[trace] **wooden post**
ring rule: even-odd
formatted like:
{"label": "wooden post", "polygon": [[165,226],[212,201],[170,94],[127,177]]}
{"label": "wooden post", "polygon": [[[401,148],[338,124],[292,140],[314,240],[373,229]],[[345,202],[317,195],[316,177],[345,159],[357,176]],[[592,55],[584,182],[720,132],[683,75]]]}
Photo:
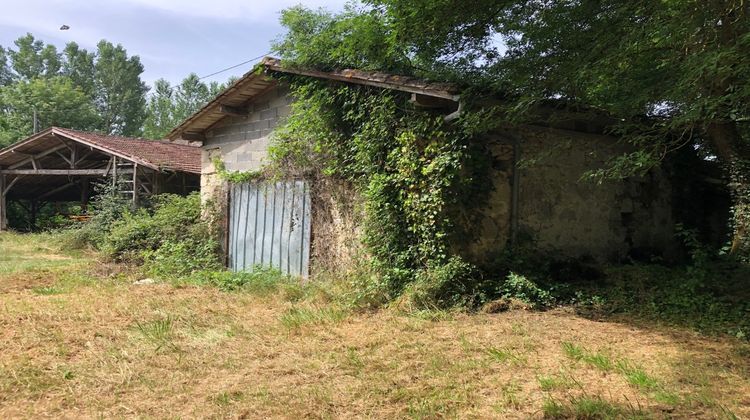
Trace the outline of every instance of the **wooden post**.
{"label": "wooden post", "polygon": [[160,193],[160,186],[159,184],[160,180],[160,176],[159,171],[153,171],[152,174],[152,195],[156,195]]}
{"label": "wooden post", "polygon": [[113,156],[112,175],[112,184],[113,188],[117,187],[117,175],[118,177],[117,170],[118,161],[117,157]]}
{"label": "wooden post", "polygon": [[135,210],[138,206],[138,166],[135,162],[133,165],[132,190],[133,189],[132,193],[133,195],[132,200],[132,205]]}
{"label": "wooden post", "polygon": [[90,185],[88,177],[81,177],[81,209],[84,214],[88,214],[88,204],[90,192]]}
{"label": "wooden post", "polygon": [[7,230],[7,214],[5,192],[6,177],[4,174],[0,174],[0,231]]}

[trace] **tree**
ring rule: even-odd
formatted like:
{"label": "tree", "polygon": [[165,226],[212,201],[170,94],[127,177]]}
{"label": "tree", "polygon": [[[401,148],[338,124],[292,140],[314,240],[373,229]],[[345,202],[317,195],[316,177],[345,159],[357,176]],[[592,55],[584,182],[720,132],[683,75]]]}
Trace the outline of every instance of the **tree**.
{"label": "tree", "polygon": [[11,85],[0,88],[0,146],[5,146],[33,134],[33,117],[35,110],[41,127],[58,126],[83,130],[91,130],[96,126],[98,119],[96,111],[87,95],[80,89],[74,86],[70,80],[64,77],[58,76],[49,78],[39,78],[29,81],[21,81]]}
{"label": "tree", "polygon": [[8,65],[8,61],[6,52],[5,48],[0,45],[0,86],[4,86],[10,84],[13,79],[13,75]]}
{"label": "tree", "polygon": [[[491,91],[507,99],[498,119],[522,119],[533,116],[534,105],[551,101],[608,114],[617,124],[610,129],[633,144],[635,151],[611,162],[611,166],[591,175],[620,178],[650,169],[670,152],[687,144],[711,152],[726,166],[734,199],[734,250],[750,248],[750,146],[748,142],[750,111],[750,4],[742,0],[571,0],[480,0],[469,2],[458,0],[369,0],[363,9],[350,8],[337,16],[297,7],[282,12],[282,21],[289,33],[275,45],[276,52],[289,62],[326,69],[353,66],[364,68],[402,69],[404,73],[438,80],[456,81],[477,91]],[[379,38],[382,50],[366,48]]]}
{"label": "tree", "polygon": [[24,36],[19,38],[14,42],[17,48],[16,50],[9,49],[8,53],[11,59],[12,68],[19,78],[26,80],[32,80],[38,77],[52,77],[58,75],[61,67],[61,57],[54,45],[46,45],[40,40],[36,40],[32,34],[28,33]]}
{"label": "tree", "polygon": [[200,80],[196,74],[190,73],[175,89],[164,79],[157,80],[148,103],[146,120],[144,124],[144,136],[148,138],[161,139],[175,127],[196,112],[224,89],[226,85],[216,82],[212,82],[208,85]]}
{"label": "tree", "polygon": [[93,97],[94,93],[95,67],[96,55],[80,48],[75,42],[71,42],[65,45],[63,52],[64,60],[62,66],[62,74],[70,78],[73,83],[84,91],[88,96]]}
{"label": "tree", "polygon": [[193,114],[212,98],[208,87],[205,83],[201,82],[199,78],[195,73],[191,73],[184,79],[177,88],[175,93],[174,110],[174,117],[177,122],[181,122]]}
{"label": "tree", "polygon": [[146,109],[147,116],[144,125],[144,137],[154,139],[162,139],[172,129],[176,126],[176,121],[174,115],[174,91],[169,82],[163,79],[158,79],[155,84]]}
{"label": "tree", "polygon": [[102,120],[99,129],[109,134],[136,135],[140,134],[145,115],[146,93],[149,87],[139,78],[144,69],[138,56],[128,57],[127,51],[120,45],[115,46],[111,43],[103,40],[97,44],[97,59],[95,64],[94,89],[95,105]]}

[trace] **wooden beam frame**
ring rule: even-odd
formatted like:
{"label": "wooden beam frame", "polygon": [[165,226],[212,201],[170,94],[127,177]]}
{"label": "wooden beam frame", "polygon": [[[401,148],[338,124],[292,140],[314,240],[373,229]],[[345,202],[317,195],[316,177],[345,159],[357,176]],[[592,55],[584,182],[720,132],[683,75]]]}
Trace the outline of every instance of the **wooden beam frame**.
{"label": "wooden beam frame", "polygon": [[6,184],[4,188],[0,193],[5,196],[10,190],[20,179],[24,177],[24,175],[17,175],[13,180]]}
{"label": "wooden beam frame", "polygon": [[[9,175],[38,175],[61,176],[107,176],[109,171],[108,169],[9,169],[7,170],[0,170],[0,174]],[[120,174],[128,174],[134,172],[129,169],[122,169],[117,172]]]}
{"label": "wooden beam frame", "polygon": [[6,176],[0,173],[0,231],[4,231],[7,230],[7,211],[6,200],[4,192],[5,192],[5,188]]}
{"label": "wooden beam frame", "polygon": [[60,151],[68,146],[59,146],[54,148],[50,149],[32,156],[24,160],[9,166],[8,169],[15,169],[31,163],[33,167],[34,160],[37,160],[48,155]]}
{"label": "wooden beam frame", "polygon": [[69,188],[76,185],[76,183],[74,182],[70,182],[47,192],[37,197],[37,201],[42,199],[53,195],[59,192]]}

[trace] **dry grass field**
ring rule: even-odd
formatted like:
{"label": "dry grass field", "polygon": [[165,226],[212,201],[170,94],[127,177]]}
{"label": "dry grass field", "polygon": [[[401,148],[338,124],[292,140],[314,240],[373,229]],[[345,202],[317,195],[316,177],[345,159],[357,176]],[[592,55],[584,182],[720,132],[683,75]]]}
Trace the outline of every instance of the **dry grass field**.
{"label": "dry grass field", "polygon": [[54,236],[4,234],[0,236],[0,418],[36,417],[263,418],[750,418],[750,345],[733,339],[704,337],[692,332],[629,323],[597,322],[577,316],[572,310],[563,308],[545,312],[514,310],[498,314],[422,313],[406,314],[391,310],[356,314],[327,301],[324,294],[288,289],[224,292],[208,286],[162,284],[132,285],[141,277],[135,269],[98,262],[94,255],[61,253]]}

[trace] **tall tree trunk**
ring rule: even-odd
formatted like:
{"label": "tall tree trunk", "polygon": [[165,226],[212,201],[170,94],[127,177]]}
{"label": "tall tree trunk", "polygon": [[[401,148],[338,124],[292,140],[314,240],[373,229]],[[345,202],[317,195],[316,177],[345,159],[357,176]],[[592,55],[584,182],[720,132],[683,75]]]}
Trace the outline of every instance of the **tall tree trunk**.
{"label": "tall tree trunk", "polygon": [[750,239],[748,235],[750,230],[750,155],[746,147],[742,146],[743,140],[734,122],[713,122],[707,128],[707,133],[715,152],[726,168],[729,179],[729,187],[732,198],[732,218],[733,238],[731,248],[731,254],[736,255],[741,252],[750,252]]}

